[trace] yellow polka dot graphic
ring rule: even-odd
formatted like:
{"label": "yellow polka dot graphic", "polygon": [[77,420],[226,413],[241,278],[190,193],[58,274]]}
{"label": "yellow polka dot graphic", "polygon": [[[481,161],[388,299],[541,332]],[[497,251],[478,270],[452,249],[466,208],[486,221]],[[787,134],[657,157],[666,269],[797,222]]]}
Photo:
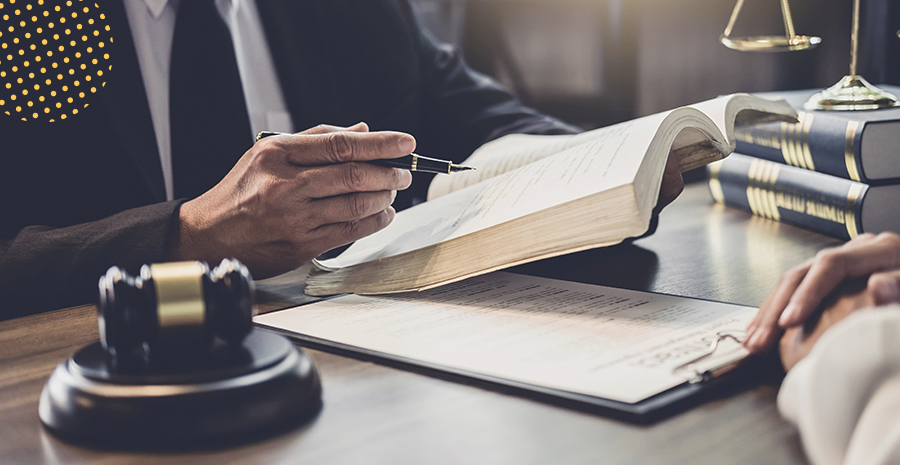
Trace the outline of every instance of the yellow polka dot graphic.
{"label": "yellow polka dot graphic", "polygon": [[112,69],[109,52],[113,39],[107,17],[93,0],[0,0],[0,113],[25,121],[55,122],[76,116],[91,104],[105,85],[107,74]]}

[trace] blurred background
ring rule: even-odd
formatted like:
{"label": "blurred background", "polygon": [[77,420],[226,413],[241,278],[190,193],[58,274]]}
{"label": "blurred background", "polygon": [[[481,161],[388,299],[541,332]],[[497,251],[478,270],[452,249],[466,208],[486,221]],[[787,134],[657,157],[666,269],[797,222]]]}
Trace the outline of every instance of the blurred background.
{"label": "blurred background", "polygon": [[[852,0],[789,0],[797,34],[820,36],[823,41],[816,49],[785,53],[748,53],[728,49],[718,41],[736,4],[730,0],[411,0],[424,23],[439,39],[459,45],[471,66],[493,76],[515,90],[526,103],[587,129],[602,126],[734,92],[751,92],[829,87],[849,72]],[[900,84],[900,38],[900,0],[861,0],[859,73],[872,83]],[[746,0],[732,36],[785,34],[779,0]]]}

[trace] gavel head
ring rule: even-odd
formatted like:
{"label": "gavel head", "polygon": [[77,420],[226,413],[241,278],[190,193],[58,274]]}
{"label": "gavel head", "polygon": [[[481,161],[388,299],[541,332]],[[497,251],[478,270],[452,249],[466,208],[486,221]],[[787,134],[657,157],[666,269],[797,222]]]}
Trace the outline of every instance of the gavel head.
{"label": "gavel head", "polygon": [[250,331],[255,310],[253,281],[247,268],[236,259],[225,259],[211,271],[205,263],[195,261],[144,265],[136,278],[114,265],[99,280],[99,330],[102,345],[110,356],[113,368],[128,365],[145,365],[167,353],[194,353],[212,350],[213,345],[239,345]]}

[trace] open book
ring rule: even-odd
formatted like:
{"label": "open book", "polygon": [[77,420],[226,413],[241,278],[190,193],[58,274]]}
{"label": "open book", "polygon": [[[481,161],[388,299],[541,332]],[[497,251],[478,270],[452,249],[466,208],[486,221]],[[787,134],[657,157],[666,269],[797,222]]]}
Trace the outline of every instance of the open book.
{"label": "open book", "polygon": [[796,113],[786,102],[766,100],[744,94],[735,94],[580,134],[568,136],[508,136],[482,146],[464,164],[476,167],[477,171],[436,178],[430,187],[428,201],[398,213],[389,227],[360,240],[335,259],[314,262],[315,266],[306,282],[306,294],[327,295],[343,293],[374,294],[422,290],[523,263],[592,248],[610,246],[647,232],[670,150],[677,156],[682,172],[722,159],[734,150],[733,129],[736,122],[784,120],[796,121]]}

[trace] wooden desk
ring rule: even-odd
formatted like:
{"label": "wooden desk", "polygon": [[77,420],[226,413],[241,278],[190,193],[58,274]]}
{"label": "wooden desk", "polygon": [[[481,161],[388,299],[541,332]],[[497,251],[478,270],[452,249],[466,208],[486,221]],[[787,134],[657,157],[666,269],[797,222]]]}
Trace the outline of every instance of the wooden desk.
{"label": "wooden desk", "polygon": [[[321,352],[311,351],[323,377],[324,409],[308,426],[266,440],[221,450],[180,453],[139,453],[96,451],[61,442],[41,428],[37,410],[40,390],[54,367],[81,346],[98,339],[94,307],[84,306],[0,322],[0,463],[149,463],[269,463],[502,464],[594,463],[615,464],[787,464],[806,463],[795,430],[778,415],[775,404],[777,385],[763,384],[711,401],[653,425],[637,426],[586,413]],[[704,184],[689,185],[684,194],[664,212],[657,234],[631,244],[562,257],[516,268],[521,272],[758,306],[783,272],[836,240],[712,204]],[[282,278],[261,283],[262,295],[269,301],[299,301],[304,299]]]}

